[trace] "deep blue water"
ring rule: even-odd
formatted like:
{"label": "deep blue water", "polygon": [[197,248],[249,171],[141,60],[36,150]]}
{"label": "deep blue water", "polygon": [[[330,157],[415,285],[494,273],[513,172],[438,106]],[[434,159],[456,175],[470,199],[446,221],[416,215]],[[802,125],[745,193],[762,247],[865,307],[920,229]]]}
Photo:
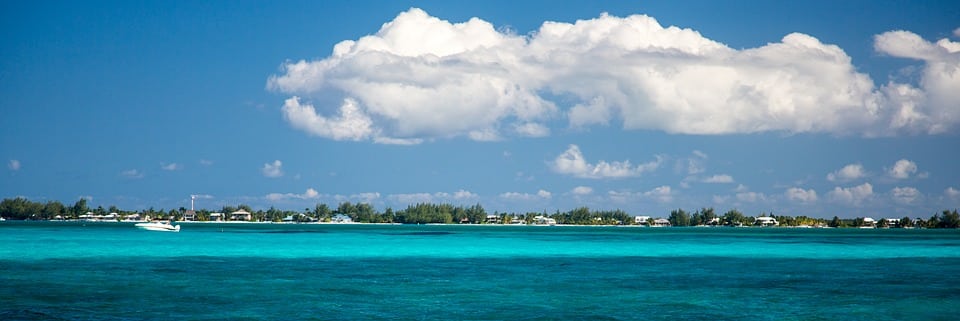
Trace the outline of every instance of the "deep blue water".
{"label": "deep blue water", "polygon": [[449,320],[956,320],[960,314],[960,230],[763,229],[757,228],[629,228],[605,227],[301,225],[245,224],[185,224],[181,233],[147,232],[122,223],[30,223],[0,222],[0,320],[223,320],[367,320],[372,319]]}

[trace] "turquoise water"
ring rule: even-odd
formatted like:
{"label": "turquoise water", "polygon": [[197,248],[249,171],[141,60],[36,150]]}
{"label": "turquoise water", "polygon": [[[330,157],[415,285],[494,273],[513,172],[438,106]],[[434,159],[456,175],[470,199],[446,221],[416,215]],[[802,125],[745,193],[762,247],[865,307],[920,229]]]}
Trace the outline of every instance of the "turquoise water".
{"label": "turquoise water", "polygon": [[284,320],[299,319],[322,320],[679,320],[956,320],[960,311],[960,230],[767,229],[753,228],[640,228],[606,227],[310,225],[252,224],[184,224],[182,233],[146,232],[124,223],[35,222],[0,222],[0,320]]}

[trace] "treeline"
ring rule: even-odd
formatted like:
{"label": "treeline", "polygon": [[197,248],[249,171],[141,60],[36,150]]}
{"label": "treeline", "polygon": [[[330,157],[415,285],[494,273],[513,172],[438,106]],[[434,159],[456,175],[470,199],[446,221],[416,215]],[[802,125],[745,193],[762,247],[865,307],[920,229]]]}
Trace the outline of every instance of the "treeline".
{"label": "treeline", "polygon": [[[692,213],[689,213],[682,209],[672,210],[668,218],[672,226],[703,226],[707,225],[726,226],[740,226],[753,225],[756,220],[756,217],[746,215],[736,209],[732,209],[722,214],[717,214],[714,208],[703,208]],[[799,226],[804,225],[809,226],[826,225],[826,220],[819,218],[813,218],[805,216],[800,216],[776,215],[773,213],[761,213],[759,217],[769,217],[773,218],[778,222],[780,226]]]}
{"label": "treeline", "polygon": [[[282,222],[286,217],[298,222],[329,222],[341,217],[348,217],[352,222],[367,223],[398,223],[402,224],[455,223],[483,224],[488,223],[510,224],[515,223],[533,224],[537,216],[552,217],[558,224],[577,225],[629,225],[638,224],[631,215],[621,210],[606,211],[591,210],[586,207],[579,207],[566,212],[557,211],[551,214],[544,212],[496,212],[490,214],[479,204],[468,206],[447,204],[419,203],[396,211],[389,207],[382,212],[367,203],[342,202],[334,209],[320,202],[313,208],[305,208],[302,212],[270,208],[266,210],[253,210],[249,205],[224,206],[218,210],[199,209],[194,212],[195,219],[201,221],[211,221],[214,213],[221,213],[224,220],[231,213],[241,210],[251,213],[251,221],[268,222]],[[86,213],[101,216],[111,213],[118,213],[117,220],[132,214],[140,214],[155,219],[167,219],[182,220],[188,211],[182,207],[168,210],[151,208],[139,211],[129,211],[120,209],[115,206],[90,208],[86,199],[81,198],[69,207],[57,201],[33,202],[21,197],[0,201],[0,217],[16,220],[62,220],[78,219]],[[832,220],[802,216],[777,215],[772,213],[761,213],[759,217],[772,217],[782,226],[803,226],[858,227],[872,224],[877,227],[960,228],[960,213],[955,209],[936,213],[927,219],[905,217],[892,224],[883,218],[870,223],[862,217],[851,219],[840,219],[834,215]],[[719,214],[712,208],[702,208],[691,213],[681,209],[671,211],[668,218],[672,226],[701,226],[705,225],[726,226],[754,225],[756,217],[746,215],[735,209]],[[654,223],[652,216],[647,223]]]}

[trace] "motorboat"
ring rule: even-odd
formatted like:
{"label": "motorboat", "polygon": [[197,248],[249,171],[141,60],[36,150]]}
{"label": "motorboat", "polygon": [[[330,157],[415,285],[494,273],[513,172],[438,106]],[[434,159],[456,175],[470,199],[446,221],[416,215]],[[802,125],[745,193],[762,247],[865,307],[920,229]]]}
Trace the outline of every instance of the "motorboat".
{"label": "motorboat", "polygon": [[147,222],[145,223],[139,223],[135,224],[136,227],[142,229],[152,231],[180,232],[180,225],[175,226],[169,223],[161,222]]}

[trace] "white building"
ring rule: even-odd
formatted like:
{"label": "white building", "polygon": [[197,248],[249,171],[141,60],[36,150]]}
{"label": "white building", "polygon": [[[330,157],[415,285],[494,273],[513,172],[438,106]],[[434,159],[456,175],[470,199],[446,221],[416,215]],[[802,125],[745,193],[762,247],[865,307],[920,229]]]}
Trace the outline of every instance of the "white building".
{"label": "white building", "polygon": [[642,225],[647,226],[649,225],[650,216],[635,216],[634,219],[634,223],[638,225]]}
{"label": "white building", "polygon": [[765,226],[778,226],[779,224],[774,217],[757,217],[754,222],[754,225]]}
{"label": "white building", "polygon": [[543,216],[536,216],[534,219],[534,224],[537,225],[556,225],[557,223],[555,219],[549,217]]}
{"label": "white building", "polygon": [[672,226],[672,225],[668,219],[663,218],[659,218],[655,220],[652,226],[653,227],[667,227]]}

